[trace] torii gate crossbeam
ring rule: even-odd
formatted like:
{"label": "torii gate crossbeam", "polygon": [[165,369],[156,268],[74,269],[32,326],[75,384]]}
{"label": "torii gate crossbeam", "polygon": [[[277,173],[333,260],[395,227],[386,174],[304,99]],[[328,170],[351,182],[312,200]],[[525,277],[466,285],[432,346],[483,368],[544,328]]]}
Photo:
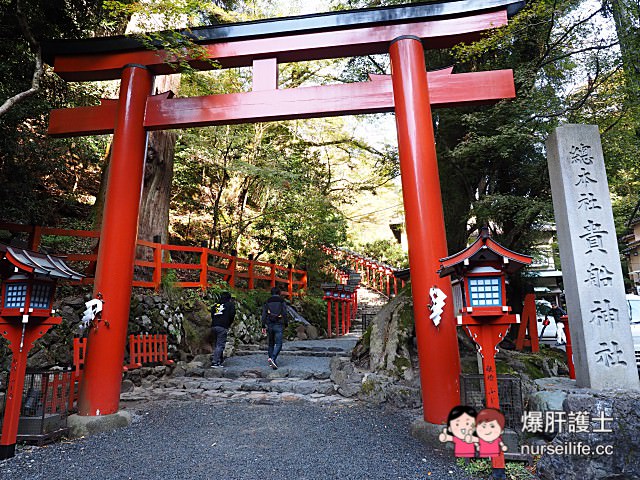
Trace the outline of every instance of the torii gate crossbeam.
{"label": "torii gate crossbeam", "polygon": [[[79,405],[80,415],[104,415],[118,411],[122,363],[125,347],[147,131],[151,130],[349,114],[395,111],[409,249],[416,328],[425,421],[444,423],[450,409],[459,402],[459,362],[455,320],[451,303],[447,304],[439,327],[429,321],[428,290],[435,285],[451,298],[450,280],[438,278],[439,259],[448,256],[430,107],[492,102],[515,96],[511,70],[452,74],[451,69],[426,73],[423,48],[443,48],[476,38],[483,31],[506,24],[508,15],[525,3],[517,0],[460,0],[322,14],[202,28],[195,33],[210,57],[224,66],[253,65],[253,92],[186,98],[171,98],[171,94],[152,95],[153,76],[172,72],[167,63],[172,60],[165,51],[148,51],[130,37],[54,42],[44,45],[44,58],[60,76],[73,82],[121,78],[120,99],[103,101],[100,106],[55,110],[51,113],[49,133],[58,136],[114,133],[113,144],[94,290],[104,296],[103,319],[110,325],[91,330]],[[392,76],[372,76],[369,82],[278,90],[277,85],[277,63],[350,56],[376,53],[390,53]],[[193,68],[209,69],[212,65],[194,59]]]}

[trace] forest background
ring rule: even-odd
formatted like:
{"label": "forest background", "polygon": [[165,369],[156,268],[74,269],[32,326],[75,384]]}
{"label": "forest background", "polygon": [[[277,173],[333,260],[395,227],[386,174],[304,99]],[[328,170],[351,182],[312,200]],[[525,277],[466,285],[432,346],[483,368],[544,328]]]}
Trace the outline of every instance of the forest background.
{"label": "forest background", "polygon": [[[513,68],[518,98],[491,106],[435,110],[434,122],[449,249],[451,254],[463,248],[481,225],[491,224],[499,241],[513,250],[535,254],[546,225],[554,222],[543,141],[561,123],[586,123],[600,126],[618,235],[625,233],[627,222],[637,214],[640,185],[640,2],[636,0],[530,0],[509,26],[488,33],[479,43],[425,53],[429,71],[455,65],[454,72]],[[320,244],[348,246],[395,266],[407,265],[388,223],[401,223],[403,214],[393,116],[389,114],[214,127],[150,133],[139,229],[140,238],[176,244],[205,245],[219,251],[274,259],[313,271],[321,260]],[[0,0],[0,104],[0,221],[81,229],[99,229],[109,162],[110,136],[55,139],[45,136],[50,109],[98,104],[101,97],[117,98],[117,82],[65,83],[41,62],[41,41],[137,33],[143,40],[160,40],[178,52],[185,46],[183,37],[150,33],[169,29],[410,2],[366,0],[328,0],[315,2],[262,0],[81,0]],[[368,73],[391,73],[388,58],[384,55],[279,65],[279,89],[366,80]],[[175,74],[158,80],[155,91],[171,90],[178,96],[207,95],[251,90],[251,70],[244,68],[195,72],[182,65]]]}

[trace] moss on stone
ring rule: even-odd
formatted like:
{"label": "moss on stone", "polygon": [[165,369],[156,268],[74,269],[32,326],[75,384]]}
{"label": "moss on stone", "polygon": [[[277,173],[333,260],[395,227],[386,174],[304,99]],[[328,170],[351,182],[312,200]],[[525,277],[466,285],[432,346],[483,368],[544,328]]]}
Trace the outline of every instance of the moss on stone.
{"label": "moss on stone", "polygon": [[393,363],[396,368],[400,372],[405,369],[410,367],[412,365],[411,364],[410,360],[404,357],[399,356],[395,358]]}
{"label": "moss on stone", "polygon": [[375,390],[375,383],[374,381],[370,379],[366,379],[362,384],[361,389],[362,393],[366,395],[370,394],[371,393]]}
{"label": "moss on stone", "polygon": [[369,350],[370,346],[370,342],[372,329],[372,325],[369,325],[366,330],[363,334],[360,340],[360,343],[364,346],[365,350]]}
{"label": "moss on stone", "polygon": [[496,372],[499,374],[504,374],[513,375],[518,373],[507,363],[507,362],[499,360],[496,360]]}
{"label": "moss on stone", "polygon": [[411,331],[413,328],[415,323],[414,319],[412,306],[408,304],[404,304],[401,309],[400,312],[398,325],[400,330],[407,331]]}

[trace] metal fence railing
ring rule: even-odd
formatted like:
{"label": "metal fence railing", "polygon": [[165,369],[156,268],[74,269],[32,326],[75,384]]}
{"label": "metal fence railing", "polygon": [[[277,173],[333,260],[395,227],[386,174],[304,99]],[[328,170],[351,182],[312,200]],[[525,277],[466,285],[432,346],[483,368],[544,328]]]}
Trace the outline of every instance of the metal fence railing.
{"label": "metal fence railing", "polygon": [[[34,443],[40,445],[56,439],[68,433],[67,422],[67,417],[73,407],[70,403],[71,394],[76,387],[72,371],[32,371],[26,373],[23,391],[17,437],[18,442]],[[2,425],[3,416],[0,416],[0,429]]]}
{"label": "metal fence railing", "polygon": [[[498,390],[500,409],[505,416],[505,423],[507,428],[515,429],[519,430],[522,425],[522,418],[524,409],[522,395],[521,381],[519,377],[507,375],[498,375]],[[485,388],[483,375],[479,374],[462,374],[460,378],[461,382],[461,400],[464,405],[473,407],[478,411],[485,408]]]}

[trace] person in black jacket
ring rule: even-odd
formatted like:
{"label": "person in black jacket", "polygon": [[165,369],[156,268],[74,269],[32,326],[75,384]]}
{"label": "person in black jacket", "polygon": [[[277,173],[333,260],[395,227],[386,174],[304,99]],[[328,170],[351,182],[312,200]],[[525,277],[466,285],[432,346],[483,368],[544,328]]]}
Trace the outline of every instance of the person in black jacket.
{"label": "person in black jacket", "polygon": [[235,305],[229,292],[221,292],[219,301],[213,306],[211,311],[212,321],[212,330],[214,351],[212,357],[212,367],[218,367],[222,366],[223,358],[223,354],[227,338],[228,330],[235,317],[236,310]]}
{"label": "person in black jacket", "polygon": [[267,334],[268,338],[268,364],[274,369],[278,368],[276,363],[277,357],[282,348],[283,332],[288,323],[287,318],[287,306],[285,301],[280,295],[280,289],[274,286],[271,290],[271,296],[263,306],[261,318],[263,327],[262,332]]}

